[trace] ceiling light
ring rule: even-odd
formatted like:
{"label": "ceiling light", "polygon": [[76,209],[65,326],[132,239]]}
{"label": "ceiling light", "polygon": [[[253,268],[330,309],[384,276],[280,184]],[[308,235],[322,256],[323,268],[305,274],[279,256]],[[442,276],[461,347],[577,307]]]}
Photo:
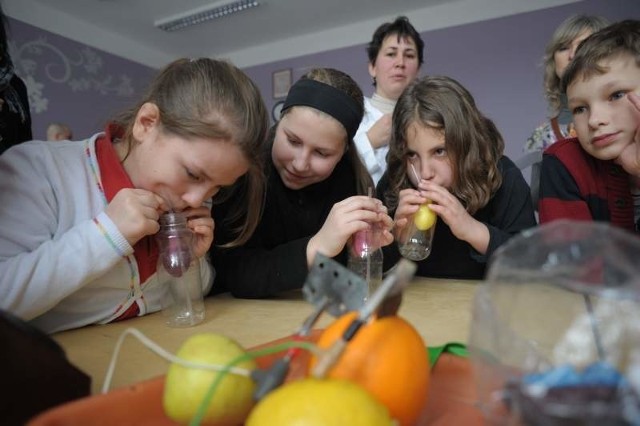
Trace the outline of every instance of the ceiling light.
{"label": "ceiling light", "polygon": [[240,0],[217,6],[205,6],[180,15],[160,20],[154,22],[155,27],[169,32],[179,30],[211,20],[230,16],[230,15],[255,7],[259,6],[260,3],[256,0]]}

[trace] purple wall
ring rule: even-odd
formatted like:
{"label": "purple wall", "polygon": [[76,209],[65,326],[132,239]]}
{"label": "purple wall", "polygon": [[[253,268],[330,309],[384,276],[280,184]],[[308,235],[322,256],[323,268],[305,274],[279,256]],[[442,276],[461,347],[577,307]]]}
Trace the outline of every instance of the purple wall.
{"label": "purple wall", "polygon": [[23,78],[28,88],[32,122],[33,135],[35,139],[45,139],[47,125],[52,122],[63,122],[71,127],[75,139],[85,138],[103,129],[106,121],[116,113],[131,106],[140,98],[155,70],[40,29],[17,20],[9,18],[11,56],[18,75]]}
{"label": "purple wall", "polygon": [[[421,73],[448,75],[457,79],[471,91],[485,114],[494,119],[505,137],[507,155],[515,159],[521,155],[524,141],[547,114],[542,91],[542,71],[540,64],[544,47],[554,29],[568,16],[576,13],[599,14],[613,21],[640,16],[640,0],[586,0],[578,3],[443,29],[424,32],[426,60]],[[105,121],[115,113],[133,104],[141,95],[155,70],[56,35],[14,19],[9,19],[12,56],[19,75],[25,79],[30,93],[34,138],[44,138],[47,125],[54,120],[68,123],[73,129],[75,138],[86,137],[102,129]],[[246,68],[247,74],[259,85],[269,109],[277,101],[272,98],[272,72],[291,68],[294,81],[312,67],[334,67],[350,73],[368,96],[374,91],[367,70],[367,60],[364,44]]]}
{"label": "purple wall", "polygon": [[[522,155],[523,144],[533,130],[546,116],[546,103],[543,97],[541,60],[545,45],[556,27],[570,15],[578,13],[602,15],[613,21],[629,18],[640,19],[640,0],[587,0],[581,2],[522,14],[422,33],[425,44],[425,61],[421,75],[430,74],[448,75],[458,80],[470,90],[484,113],[495,121],[505,138],[507,155],[514,159]],[[364,44],[350,47],[261,65],[244,69],[259,86],[269,107],[273,106],[271,76],[273,71],[292,68],[294,82],[309,68],[319,66],[337,68],[348,73],[359,83],[366,95],[370,95],[373,90],[367,70],[367,58]]]}

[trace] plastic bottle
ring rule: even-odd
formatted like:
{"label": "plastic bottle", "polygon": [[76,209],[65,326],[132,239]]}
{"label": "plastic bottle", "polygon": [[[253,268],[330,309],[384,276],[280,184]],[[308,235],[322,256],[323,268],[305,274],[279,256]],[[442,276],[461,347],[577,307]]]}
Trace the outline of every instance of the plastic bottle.
{"label": "plastic bottle", "polygon": [[435,233],[436,222],[426,229],[420,229],[416,224],[414,218],[411,218],[405,229],[404,228],[397,240],[400,254],[407,259],[414,261],[420,261],[426,259],[430,254],[432,249],[433,237]]}
{"label": "plastic bottle", "polygon": [[379,230],[375,227],[355,233],[352,237],[349,249],[348,268],[365,279],[368,287],[368,295],[371,295],[379,286],[382,281],[383,270],[383,254],[380,245]]}
{"label": "plastic bottle", "polygon": [[159,256],[157,268],[157,275],[161,285],[167,286],[165,295],[162,300],[162,311],[168,325],[174,327],[186,327],[195,325],[203,321],[205,316],[201,274],[199,261],[193,253],[193,234],[187,226],[187,218],[180,212],[169,212],[160,217],[160,231],[155,235],[159,248]]}

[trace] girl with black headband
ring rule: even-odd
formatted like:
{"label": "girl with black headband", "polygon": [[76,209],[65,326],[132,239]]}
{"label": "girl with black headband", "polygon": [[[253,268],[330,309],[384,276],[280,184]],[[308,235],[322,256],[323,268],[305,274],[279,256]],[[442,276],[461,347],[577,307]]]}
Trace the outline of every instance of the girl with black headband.
{"label": "girl with black headband", "polygon": [[217,224],[231,224],[216,227],[215,245],[211,250],[211,259],[217,273],[213,293],[229,291],[236,297],[259,298],[270,296],[282,291],[299,288],[303,285],[309,268],[318,252],[346,263],[345,245],[352,234],[375,224],[384,228],[383,244],[391,243],[393,238],[390,232],[392,221],[381,202],[365,195],[372,186],[371,178],[359,158],[353,142],[353,137],[363,116],[363,95],[357,84],[346,74],[336,70],[323,68],[310,71],[292,86],[284,103],[281,119],[272,130],[269,148],[264,157],[268,176],[265,203],[260,223],[251,239],[241,247],[230,247],[226,243],[233,238],[233,218],[228,214],[226,202],[213,206],[213,215]]}

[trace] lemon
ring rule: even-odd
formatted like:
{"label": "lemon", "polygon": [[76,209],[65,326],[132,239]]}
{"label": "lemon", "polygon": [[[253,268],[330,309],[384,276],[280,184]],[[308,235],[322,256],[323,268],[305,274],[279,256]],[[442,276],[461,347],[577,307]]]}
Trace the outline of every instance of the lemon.
{"label": "lemon", "polygon": [[430,228],[436,223],[437,216],[429,207],[428,203],[426,203],[421,205],[417,211],[414,216],[414,222],[417,228],[422,231],[428,230]]}
{"label": "lemon", "polygon": [[361,426],[390,426],[396,424],[389,416],[387,409],[360,386],[350,381],[334,379],[318,379],[309,378],[290,382],[268,394],[263,400],[259,402],[249,415],[245,426],[327,426],[338,425]]}
{"label": "lemon", "polygon": [[[165,381],[163,404],[166,415],[177,422],[188,423],[194,416],[199,406],[213,381],[220,373],[213,371],[184,367],[175,363],[170,366]],[[228,373],[218,386],[208,407],[203,421],[222,425],[242,423],[254,405],[252,395],[256,384],[249,378]],[[233,359],[245,353],[244,349],[233,340],[225,336],[212,333],[205,333],[192,336],[185,341],[177,353],[178,357],[194,362],[212,364],[223,366],[228,364]],[[256,369],[256,363],[252,360],[248,360],[235,365],[250,370]]]}

